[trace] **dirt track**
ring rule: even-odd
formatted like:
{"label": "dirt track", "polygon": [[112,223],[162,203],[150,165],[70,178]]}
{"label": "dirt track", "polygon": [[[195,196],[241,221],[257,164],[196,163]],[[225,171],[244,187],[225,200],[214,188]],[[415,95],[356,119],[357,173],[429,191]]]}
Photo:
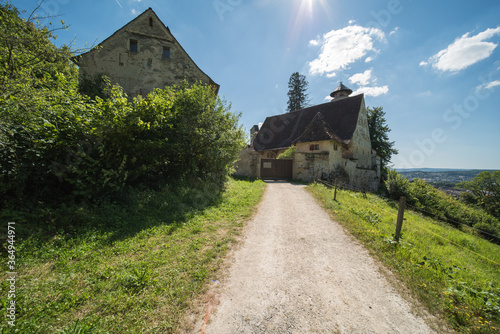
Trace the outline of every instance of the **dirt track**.
{"label": "dirt track", "polygon": [[[281,182],[270,182],[256,215],[247,228],[242,246],[231,257],[232,263],[225,278],[221,277],[211,288],[216,293],[213,299],[219,302],[204,331],[205,334],[248,333],[434,333],[424,321],[412,312],[412,306],[398,294],[379,271],[379,267],[364,248],[347,236],[339,225],[332,221],[329,216],[302,186]],[[199,323],[194,333],[200,333],[203,324]]]}

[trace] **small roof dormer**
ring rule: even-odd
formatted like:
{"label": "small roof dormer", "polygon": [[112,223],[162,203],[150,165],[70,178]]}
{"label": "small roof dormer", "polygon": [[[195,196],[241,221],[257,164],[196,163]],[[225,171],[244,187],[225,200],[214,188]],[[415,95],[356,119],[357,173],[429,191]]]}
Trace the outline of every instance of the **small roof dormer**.
{"label": "small roof dormer", "polygon": [[329,95],[334,99],[331,101],[336,100],[343,97],[348,97],[353,91],[349,88],[342,84],[344,83],[340,82],[339,86]]}

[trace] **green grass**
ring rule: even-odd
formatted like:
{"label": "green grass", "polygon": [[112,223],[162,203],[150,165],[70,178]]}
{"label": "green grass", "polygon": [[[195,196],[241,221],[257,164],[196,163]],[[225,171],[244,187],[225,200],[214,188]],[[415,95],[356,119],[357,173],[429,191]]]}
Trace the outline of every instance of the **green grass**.
{"label": "green grass", "polygon": [[[15,330],[9,327],[4,319],[0,324],[0,332],[33,333],[171,333],[176,331],[193,300],[201,294],[219,266],[227,250],[261,198],[266,185],[261,181],[247,181],[231,179],[222,193],[216,197],[211,189],[167,188],[161,192],[144,191],[129,196],[126,204],[107,204],[95,209],[83,208],[76,210],[69,208],[55,214],[53,219],[65,219],[60,212],[67,212],[67,224],[74,225],[73,229],[45,234],[37,233],[28,237],[20,237],[27,232],[22,222],[15,223],[21,234],[16,241],[17,272],[16,291],[17,317]],[[8,286],[5,275],[0,286],[2,296],[7,296]],[[6,298],[2,298],[3,302],[1,313],[5,314]],[[2,262],[7,262],[2,253]]]}
{"label": "green grass", "polygon": [[414,212],[406,210],[402,231],[402,238],[399,245],[393,242],[397,212],[397,203],[369,194],[364,198],[362,194],[343,190],[337,192],[337,201],[333,201],[333,190],[317,183],[307,187],[324,205],[338,222],[363,243],[379,259],[398,276],[412,292],[429,310],[433,314],[439,315],[446,319],[451,326],[463,333],[489,333],[500,332],[500,246]]}

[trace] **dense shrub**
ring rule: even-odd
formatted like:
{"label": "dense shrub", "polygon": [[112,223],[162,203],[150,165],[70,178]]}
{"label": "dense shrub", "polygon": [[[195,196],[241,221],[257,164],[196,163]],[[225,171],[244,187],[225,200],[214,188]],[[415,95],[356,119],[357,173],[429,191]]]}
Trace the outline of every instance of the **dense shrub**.
{"label": "dense shrub", "polygon": [[480,207],[490,214],[500,219],[500,171],[483,171],[471,180],[462,182],[457,185],[457,188],[466,190],[466,192],[462,193],[462,200],[467,203]]}
{"label": "dense shrub", "polygon": [[394,170],[389,172],[386,184],[388,194],[392,199],[397,200],[402,196],[406,196],[406,202],[420,210],[426,214],[440,219],[458,227],[462,224],[470,226],[487,233],[482,235],[489,239],[500,241],[500,223],[497,219],[481,209],[469,206],[462,202],[443,192],[436,189],[431,185],[420,179],[410,182]]}
{"label": "dense shrub", "polygon": [[175,179],[202,179],[206,181],[222,183],[231,172],[231,168],[243,143],[243,133],[238,124],[238,117],[216,96],[211,87],[198,85],[157,89],[145,98],[130,102],[118,86],[112,89],[109,98],[105,100],[98,98],[94,101],[79,94],[75,87],[67,83],[66,90],[57,92],[44,91],[22,101],[15,98],[0,102],[1,133],[0,160],[1,195],[4,199],[8,196],[22,200],[26,198],[50,198],[50,193],[58,197],[65,194],[77,198],[92,198],[117,192],[128,185],[153,184]]}

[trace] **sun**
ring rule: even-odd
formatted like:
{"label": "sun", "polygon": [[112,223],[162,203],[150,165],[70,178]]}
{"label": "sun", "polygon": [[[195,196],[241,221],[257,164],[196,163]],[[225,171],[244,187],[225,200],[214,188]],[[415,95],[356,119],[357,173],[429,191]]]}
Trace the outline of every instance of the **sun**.
{"label": "sun", "polygon": [[288,25],[286,43],[288,48],[293,47],[296,43],[300,35],[305,31],[306,31],[317,22],[320,17],[324,16],[331,17],[330,5],[327,0],[294,0],[293,3]]}
{"label": "sun", "polygon": [[299,12],[300,14],[304,14],[311,18],[314,16],[316,7],[321,6],[324,11],[328,11],[329,7],[327,0],[298,0],[300,3],[299,8]]}

